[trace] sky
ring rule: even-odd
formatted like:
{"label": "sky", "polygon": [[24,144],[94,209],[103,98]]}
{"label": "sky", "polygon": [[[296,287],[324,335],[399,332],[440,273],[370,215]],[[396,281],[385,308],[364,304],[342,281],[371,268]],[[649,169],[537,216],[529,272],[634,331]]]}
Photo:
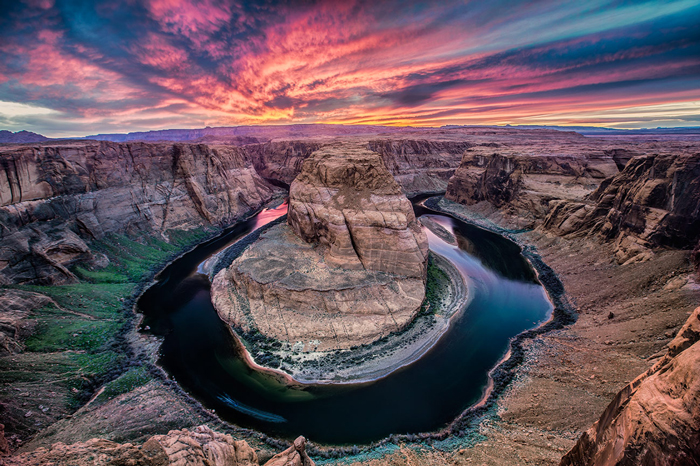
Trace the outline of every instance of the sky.
{"label": "sky", "polygon": [[700,126],[700,0],[643,1],[575,0],[508,1],[502,0],[417,2],[412,0],[245,2],[209,0],[132,0],[116,1],[42,0],[0,0],[0,129],[33,131],[55,137],[174,128],[257,124],[327,123],[429,126],[487,124],[583,125],[622,128]]}

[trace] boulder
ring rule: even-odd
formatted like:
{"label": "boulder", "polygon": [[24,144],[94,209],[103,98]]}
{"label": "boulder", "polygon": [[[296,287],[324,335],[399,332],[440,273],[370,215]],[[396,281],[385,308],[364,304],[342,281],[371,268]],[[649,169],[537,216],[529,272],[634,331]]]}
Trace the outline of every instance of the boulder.
{"label": "boulder", "polygon": [[286,450],[276,455],[266,462],[264,466],[315,466],[315,462],[309,457],[305,451],[306,440],[303,436],[299,436],[294,442],[292,446]]}

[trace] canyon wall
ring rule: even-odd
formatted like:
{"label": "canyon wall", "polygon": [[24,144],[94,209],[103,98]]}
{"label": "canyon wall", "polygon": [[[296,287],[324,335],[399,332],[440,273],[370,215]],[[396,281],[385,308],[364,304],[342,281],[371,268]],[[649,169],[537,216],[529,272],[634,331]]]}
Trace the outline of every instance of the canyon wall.
{"label": "canyon wall", "polygon": [[304,160],[321,147],[321,142],[292,140],[290,141],[275,141],[262,144],[252,144],[245,147],[246,152],[252,161],[257,172],[266,179],[280,182],[288,186],[300,172]]}
{"label": "canyon wall", "polygon": [[469,150],[464,155],[458,168],[448,184],[445,198],[466,205],[473,205],[483,202],[517,217],[529,221],[527,226],[532,227],[548,214],[550,201],[557,199],[580,200],[595,189],[603,179],[618,172],[617,165],[612,156],[599,151],[591,153],[582,152],[581,156],[563,155],[525,155],[517,153],[494,153],[488,150]]}
{"label": "canyon wall", "polygon": [[669,344],[667,353],[651,368],[622,389],[606,409],[600,418],[578,441],[572,450],[563,457],[560,466],[598,466],[631,464],[676,466],[697,464],[697,460],[700,456],[700,308],[697,308]]}
{"label": "canyon wall", "polygon": [[544,223],[545,228],[560,235],[582,235],[596,233],[606,240],[615,243],[616,258],[619,263],[646,260],[654,248],[663,247],[683,249],[693,249],[700,239],[700,154],[684,156],[656,155],[636,157],[630,160],[622,172],[605,180],[595,192],[582,202],[558,201],[552,203],[551,210]]}
{"label": "canyon wall", "polygon": [[[527,228],[540,228],[560,236],[577,236],[596,235],[603,240],[614,243],[616,260],[620,263],[647,260],[654,248],[663,247],[682,249],[693,249],[700,239],[700,154],[655,154],[632,157],[632,152],[607,151],[600,155],[580,157],[503,155],[497,154],[486,155],[469,151],[465,154],[459,167],[450,181],[445,197],[450,200],[473,207],[478,211],[490,213],[494,210],[521,220],[527,218]],[[626,160],[626,165],[620,173],[617,168]]]}
{"label": "canyon wall", "polygon": [[426,192],[441,192],[447,188],[447,183],[459,165],[464,151],[473,146],[474,143],[463,141],[435,141],[424,139],[377,139],[369,141],[367,146],[369,150],[379,153],[389,171],[407,194],[411,195]]}
{"label": "canyon wall", "polygon": [[76,279],[68,268],[79,261],[85,267],[103,267],[105,258],[92,253],[89,247],[89,240],[100,239],[110,233],[136,233],[145,231],[164,235],[170,229],[186,230],[207,225],[226,225],[250,210],[258,208],[273,196],[276,189],[258,175],[244,152],[235,147],[180,144],[165,144],[93,142],[67,142],[59,144],[30,146],[5,146],[0,153],[0,283],[67,283]]}
{"label": "canyon wall", "polygon": [[[475,144],[465,141],[434,141],[426,139],[373,139],[366,142],[368,150],[376,152],[381,156],[386,167],[406,194],[411,195],[427,192],[440,192],[445,190],[449,179],[459,165],[463,152]],[[249,144],[243,148],[249,156],[259,174],[267,180],[273,180],[289,185],[300,172],[304,160],[323,146],[334,143],[326,139],[311,139],[309,140],[276,140],[262,144]]]}

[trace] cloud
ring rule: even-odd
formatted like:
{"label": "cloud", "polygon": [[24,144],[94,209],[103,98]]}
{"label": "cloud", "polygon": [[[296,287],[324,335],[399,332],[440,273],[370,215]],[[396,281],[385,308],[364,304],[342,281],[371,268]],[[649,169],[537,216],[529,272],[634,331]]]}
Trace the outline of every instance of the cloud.
{"label": "cloud", "polygon": [[[585,118],[605,118],[609,109],[700,100],[700,33],[695,20],[700,14],[700,4],[687,0],[665,2],[569,1],[416,2],[322,1],[135,0],[127,2],[60,0],[34,0],[3,4],[0,19],[0,100],[52,109],[78,132],[116,131],[115,127],[137,130],[192,124],[228,125],[273,122],[333,122],[438,125],[468,121],[484,123],[526,123],[565,114],[567,121],[575,122],[576,111],[587,112]],[[26,129],[53,134],[66,129],[48,117],[23,118],[18,112],[11,121],[29,125]]]}

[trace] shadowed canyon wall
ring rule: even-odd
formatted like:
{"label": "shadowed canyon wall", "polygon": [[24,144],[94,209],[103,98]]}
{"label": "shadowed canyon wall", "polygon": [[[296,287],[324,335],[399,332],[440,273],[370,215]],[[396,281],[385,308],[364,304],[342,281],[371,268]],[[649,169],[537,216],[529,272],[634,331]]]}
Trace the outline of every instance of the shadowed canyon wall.
{"label": "shadowed canyon wall", "polygon": [[88,266],[100,267],[105,259],[91,253],[87,242],[92,239],[100,239],[110,233],[136,233],[144,231],[163,234],[172,229],[186,230],[207,225],[223,226],[251,210],[256,209],[272,197],[276,189],[259,176],[243,151],[235,147],[180,144],[165,144],[93,142],[68,142],[61,144],[0,148],[0,283],[65,283],[75,280],[68,268],[79,261]]}

